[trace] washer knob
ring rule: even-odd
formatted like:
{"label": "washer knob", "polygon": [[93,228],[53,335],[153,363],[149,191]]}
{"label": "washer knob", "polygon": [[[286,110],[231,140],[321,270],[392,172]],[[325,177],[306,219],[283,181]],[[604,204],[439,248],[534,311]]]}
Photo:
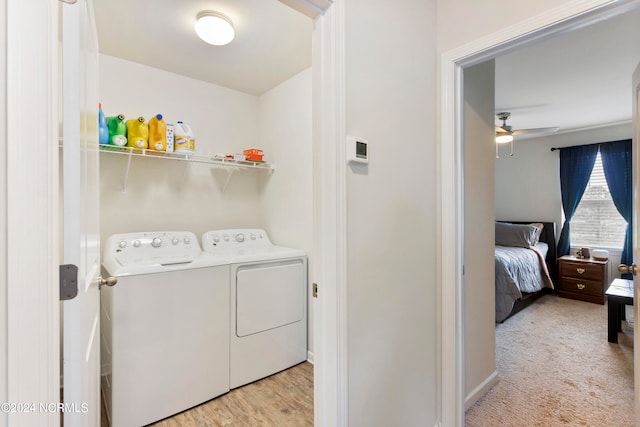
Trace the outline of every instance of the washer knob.
{"label": "washer knob", "polygon": [[177,245],[180,241],[177,237],[173,237],[172,242],[173,245]]}
{"label": "washer knob", "polygon": [[223,240],[227,242],[230,240],[229,236],[226,234],[223,235]]}
{"label": "washer knob", "polygon": [[185,237],[184,236],[183,241],[186,245],[189,245],[190,243],[190,239],[189,237]]}
{"label": "washer knob", "polygon": [[151,245],[156,248],[159,248],[162,244],[162,239],[161,239],[157,237],[152,240]]}
{"label": "washer knob", "polygon": [[213,241],[216,242],[216,243],[220,241],[220,239],[219,235],[215,234],[213,237]]}
{"label": "washer knob", "polygon": [[256,239],[256,235],[253,233],[251,233],[250,236],[251,240],[255,240]]}
{"label": "washer knob", "polygon": [[240,233],[235,236],[236,241],[241,243],[244,242],[245,238],[244,234]]}
{"label": "washer knob", "polygon": [[119,247],[121,248],[125,248],[127,246],[127,242],[123,240],[119,242]]}
{"label": "washer knob", "polygon": [[141,242],[138,239],[134,240],[133,245],[133,246],[137,248],[141,246]]}

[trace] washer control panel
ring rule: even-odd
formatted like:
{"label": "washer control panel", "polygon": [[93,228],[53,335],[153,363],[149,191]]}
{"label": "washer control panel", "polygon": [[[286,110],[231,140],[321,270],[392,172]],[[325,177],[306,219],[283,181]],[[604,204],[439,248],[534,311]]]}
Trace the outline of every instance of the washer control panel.
{"label": "washer control panel", "polygon": [[132,264],[150,265],[155,264],[162,265],[192,262],[201,252],[197,237],[191,232],[180,231],[182,232],[145,232],[118,234],[108,238],[105,244],[104,257],[115,259],[121,266]]}
{"label": "washer control panel", "polygon": [[214,252],[232,249],[264,247],[273,246],[265,230],[261,229],[227,229],[223,230],[214,230],[204,233],[202,237],[203,250],[206,252]]}

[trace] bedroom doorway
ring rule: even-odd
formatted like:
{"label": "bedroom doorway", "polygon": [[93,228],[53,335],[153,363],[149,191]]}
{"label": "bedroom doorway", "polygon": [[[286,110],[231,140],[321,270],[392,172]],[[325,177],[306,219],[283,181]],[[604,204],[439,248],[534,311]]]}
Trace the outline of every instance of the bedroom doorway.
{"label": "bedroom doorway", "polygon": [[[443,235],[457,236],[453,247],[446,247],[444,241],[442,262],[443,304],[445,312],[443,322],[443,336],[455,336],[454,340],[443,342],[443,358],[455,361],[450,365],[444,365],[443,377],[454,379],[451,385],[445,385],[443,392],[445,398],[443,404],[444,419],[451,418],[455,425],[462,425],[464,421],[465,401],[469,394],[464,388],[469,368],[466,363],[469,356],[463,352],[464,338],[462,327],[468,318],[463,302],[464,297],[462,252],[465,245],[463,225],[465,221],[462,201],[467,192],[463,184],[466,171],[461,170],[461,154],[466,148],[463,141],[456,135],[464,135],[461,99],[452,94],[460,93],[461,78],[466,68],[492,60],[503,53],[515,51],[524,44],[531,45],[556,34],[589,25],[600,20],[638,7],[639,1],[628,1],[613,8],[604,1],[595,8],[574,6],[572,11],[564,10],[560,15],[557,10],[538,16],[536,22],[532,19],[520,28],[520,33],[515,35],[506,30],[485,38],[481,44],[469,44],[443,57],[442,78],[443,107],[441,128],[442,132],[442,166],[443,186],[442,231]],[[487,381],[474,390],[480,396],[491,387],[491,374]],[[495,111],[490,111],[490,124],[492,128]],[[492,322],[485,326],[489,332],[495,326]],[[464,272],[470,261],[464,257]],[[447,195],[453,189],[453,195]]]}

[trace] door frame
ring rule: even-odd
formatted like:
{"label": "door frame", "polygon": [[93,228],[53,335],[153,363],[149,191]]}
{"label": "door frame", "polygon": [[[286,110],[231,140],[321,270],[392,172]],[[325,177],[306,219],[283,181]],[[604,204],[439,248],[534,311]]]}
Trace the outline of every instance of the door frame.
{"label": "door frame", "polygon": [[314,298],[314,341],[315,345],[314,376],[314,425],[321,427],[342,427],[348,425],[347,295],[346,226],[347,222],[346,195],[346,150],[345,33],[345,0],[335,0],[315,21],[312,43],[313,154],[314,254],[313,282],[319,285],[318,298]]}
{"label": "door frame", "polygon": [[[0,177],[0,208],[7,213],[0,226],[0,237],[6,237],[0,251],[0,265],[6,266],[6,276],[0,276],[0,306],[8,315],[0,320],[0,362],[0,373],[7,378],[6,389],[0,388],[2,402],[32,402],[55,403],[60,401],[60,318],[58,279],[59,250],[58,89],[58,1],[8,0],[6,10],[0,11],[0,19],[7,23],[6,42],[0,48],[0,54],[7,67],[4,81],[7,88],[3,106],[12,105],[11,111],[0,109],[0,124],[16,123],[25,125],[1,127],[7,131],[0,137],[7,152],[0,153],[0,161],[7,175]],[[347,426],[346,290],[346,201],[345,150],[344,1],[336,0],[333,4],[325,2],[326,12],[316,17],[313,36],[314,138],[314,226],[316,266],[315,279],[321,286],[321,297],[316,302],[316,337],[315,426]],[[35,425],[60,425],[59,412],[41,412],[29,418]],[[1,412],[0,427],[21,415]]]}
{"label": "door frame", "polygon": [[640,5],[640,0],[586,0],[569,2],[456,48],[443,53],[440,59],[440,125],[439,129],[440,141],[440,202],[438,244],[441,255],[438,274],[440,284],[441,352],[441,425],[464,426],[464,361],[463,332],[464,316],[462,271],[464,242],[463,181],[462,77],[464,68],[492,59],[500,54],[600,20],[629,10]]}
{"label": "door frame", "polygon": [[[6,172],[0,204],[6,214],[2,221],[4,237],[0,257],[6,273],[0,280],[4,317],[0,322],[2,327],[0,344],[4,347],[0,352],[7,379],[2,402],[45,404],[60,402],[60,367],[58,267],[59,263],[58,166],[58,1],[18,0],[7,0],[3,18],[6,22],[6,39],[2,49],[6,67],[4,82],[6,93],[3,106],[12,106],[2,111],[4,160],[2,170]],[[8,413],[3,410],[0,416],[0,425],[59,425],[60,415],[57,411],[49,412],[30,407]],[[33,412],[25,420],[24,411]]]}

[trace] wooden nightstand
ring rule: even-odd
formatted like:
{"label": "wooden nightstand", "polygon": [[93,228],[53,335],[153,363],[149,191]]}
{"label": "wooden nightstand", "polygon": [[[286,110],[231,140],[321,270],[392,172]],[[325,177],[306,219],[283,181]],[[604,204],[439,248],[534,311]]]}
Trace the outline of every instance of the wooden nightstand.
{"label": "wooden nightstand", "polygon": [[579,259],[574,256],[567,255],[559,258],[559,295],[562,297],[597,303],[604,304],[605,300],[605,292],[608,275],[608,261],[600,261],[593,259]]}

